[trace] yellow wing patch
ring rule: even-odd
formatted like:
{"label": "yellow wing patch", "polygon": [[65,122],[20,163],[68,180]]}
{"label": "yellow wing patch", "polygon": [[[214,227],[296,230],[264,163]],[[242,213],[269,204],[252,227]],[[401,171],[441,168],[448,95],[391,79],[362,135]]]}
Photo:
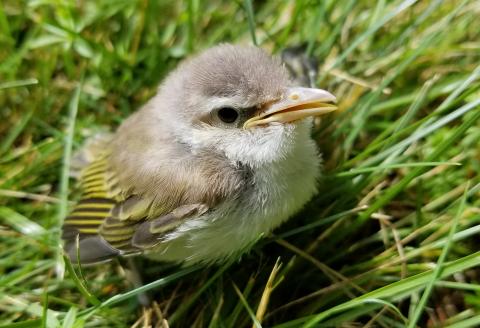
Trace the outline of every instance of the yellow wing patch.
{"label": "yellow wing patch", "polygon": [[109,195],[106,176],[107,166],[106,156],[102,156],[84,169],[81,176],[81,180],[83,191],[82,198],[70,214],[65,220],[64,225],[64,229],[76,229],[81,235],[88,234],[94,234],[98,233],[98,228],[110,214],[117,202]]}
{"label": "yellow wing patch", "polygon": [[81,181],[83,189],[82,198],[70,214],[65,220],[63,229],[64,233],[64,239],[70,239],[70,243],[77,234],[82,238],[93,235],[99,235],[114,248],[125,250],[131,250],[130,240],[135,231],[136,225],[143,219],[144,207],[148,208],[144,201],[139,197],[133,196],[127,199],[121,199],[111,190],[115,190],[112,172],[108,172],[108,167],[106,155],[104,154],[84,169],[81,176]]}

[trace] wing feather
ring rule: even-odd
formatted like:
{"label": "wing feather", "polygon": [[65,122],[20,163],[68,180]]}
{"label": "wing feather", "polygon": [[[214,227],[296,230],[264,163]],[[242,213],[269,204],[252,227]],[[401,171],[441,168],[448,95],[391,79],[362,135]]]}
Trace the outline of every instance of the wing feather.
{"label": "wing feather", "polygon": [[[80,179],[83,192],[81,199],[67,218],[65,219],[63,229],[63,237],[66,242],[65,248],[67,249],[74,247],[77,234],[80,238],[80,245],[86,245],[85,247],[89,253],[87,257],[89,262],[95,258],[93,245],[103,245],[105,242],[92,241],[92,235],[102,239],[109,245],[122,251],[121,247],[127,247],[132,236],[135,231],[135,225],[139,222],[128,220],[131,216],[139,220],[145,219],[141,214],[139,209],[135,207],[135,215],[128,215],[129,207],[124,205],[129,205],[133,202],[127,200],[123,200],[116,188],[110,188],[114,179],[110,173],[107,161],[107,154],[103,153],[95,160],[85,167],[81,175]],[[103,260],[107,254],[102,254],[102,250],[108,251],[109,254],[113,254],[109,247],[98,247],[98,258]],[[115,216],[120,207],[122,209],[121,213],[125,220],[118,220]],[[85,238],[89,240],[82,243]]]}
{"label": "wing feather", "polygon": [[154,212],[151,208],[151,201],[138,195],[129,195],[119,187],[115,174],[108,165],[108,156],[105,152],[83,169],[80,179],[83,193],[81,199],[64,222],[62,238],[66,241],[65,248],[72,261],[76,262],[76,240],[78,235],[80,252],[84,252],[80,259],[82,263],[91,263],[103,261],[119,254],[126,254],[139,251],[138,247],[132,246],[132,238],[139,226],[146,221],[153,215],[163,215],[162,208],[156,207]]}

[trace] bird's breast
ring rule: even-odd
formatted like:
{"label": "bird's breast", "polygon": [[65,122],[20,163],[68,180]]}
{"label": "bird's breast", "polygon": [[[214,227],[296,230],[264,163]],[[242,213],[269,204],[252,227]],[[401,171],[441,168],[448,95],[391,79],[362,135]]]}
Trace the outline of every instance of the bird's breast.
{"label": "bird's breast", "polygon": [[188,264],[198,262],[217,262],[244,251],[263,235],[267,234],[301,209],[304,205],[316,193],[316,186],[320,173],[320,166],[318,154],[314,142],[309,138],[290,154],[277,163],[252,170],[249,174],[248,181],[242,191],[233,198],[225,200],[202,216],[188,221],[168,237],[168,242],[155,251],[153,257],[160,260],[173,261],[184,261]]}

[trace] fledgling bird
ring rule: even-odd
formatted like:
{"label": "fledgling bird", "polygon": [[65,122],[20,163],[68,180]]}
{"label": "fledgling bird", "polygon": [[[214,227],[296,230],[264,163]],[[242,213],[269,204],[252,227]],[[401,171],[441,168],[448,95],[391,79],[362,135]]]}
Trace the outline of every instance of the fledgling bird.
{"label": "fledgling bird", "polygon": [[84,264],[106,261],[120,255],[145,254],[156,260],[182,262],[187,265],[198,262],[213,263],[243,253],[261,236],[275,228],[300,209],[314,195],[320,172],[319,154],[310,135],[313,116],[323,115],[336,109],[334,96],[324,90],[293,86],[286,70],[278,58],[273,58],[259,48],[223,44],[209,49],[179,65],[162,83],[156,95],[138,111],[126,119],[111,138],[98,147],[94,158],[84,170],[81,179],[84,192],[82,198],[64,222],[63,231],[66,252],[74,263],[78,261]]}

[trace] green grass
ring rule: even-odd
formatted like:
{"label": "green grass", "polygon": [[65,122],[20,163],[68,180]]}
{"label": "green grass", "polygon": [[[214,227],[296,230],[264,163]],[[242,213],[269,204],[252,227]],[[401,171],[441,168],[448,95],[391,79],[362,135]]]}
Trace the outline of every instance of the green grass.
{"label": "green grass", "polygon": [[[203,1],[191,0],[175,3],[161,0],[35,1],[4,0],[0,4],[0,327],[123,327],[148,325],[148,320],[162,314],[172,327],[356,327],[477,327],[480,323],[480,38],[479,1],[376,1]],[[317,85],[333,92],[339,100],[340,114],[318,123],[314,135],[324,156],[325,174],[318,194],[296,217],[261,241],[238,261],[208,268],[197,266],[184,269],[141,260],[146,285],[135,289],[128,283],[121,261],[80,270],[64,264],[58,241],[61,220],[80,193],[74,181],[68,179],[70,156],[88,136],[115,128],[123,119],[151,97],[162,78],[186,56],[221,42],[257,43],[272,53],[300,44],[321,63]],[[136,296],[148,290],[159,306],[143,311]]]}

